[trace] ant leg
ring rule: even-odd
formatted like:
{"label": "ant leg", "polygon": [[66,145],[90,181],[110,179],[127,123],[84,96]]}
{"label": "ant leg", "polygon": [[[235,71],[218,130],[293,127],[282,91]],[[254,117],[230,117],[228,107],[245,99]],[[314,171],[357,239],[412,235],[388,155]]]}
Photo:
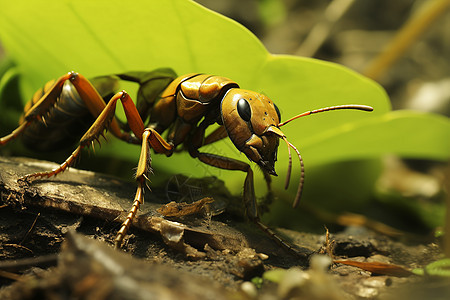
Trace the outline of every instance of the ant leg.
{"label": "ant leg", "polygon": [[[138,187],[132,207],[116,238],[116,248],[120,245],[140,205],[143,201],[143,189],[146,177],[150,169],[150,147],[159,153],[170,154],[172,151],[173,146],[165,141],[156,130],[148,128],[146,129],[134,103],[129,95],[124,90],[114,95],[105,107],[101,111],[95,121],[81,139],[79,145],[66,161],[57,168],[51,171],[37,173],[24,176],[20,180],[31,180],[39,178],[55,176],[70,167],[80,154],[82,149],[91,145],[96,141],[99,142],[99,137],[103,136],[104,132],[114,120],[116,106],[117,100],[121,101],[128,123],[132,131],[142,142],[142,148],[136,178],[138,182]],[[73,83],[83,99],[98,94],[87,80]],[[88,102],[94,105],[98,105],[96,109],[101,109],[101,102]],[[75,79],[79,78],[79,74]]]}
{"label": "ant leg", "polygon": [[99,142],[99,137],[103,136],[104,132],[108,127],[114,118],[116,105],[116,102],[120,99],[123,106],[128,121],[132,130],[135,135],[141,137],[144,131],[144,126],[142,121],[133,102],[130,97],[126,92],[122,91],[114,95],[92,125],[80,140],[79,146],[75,150],[59,167],[50,171],[30,174],[19,179],[24,180],[34,180],[34,179],[54,176],[62,172],[72,165],[76,159],[80,154],[82,149],[91,145],[96,141]]}
{"label": "ant leg", "polygon": [[224,126],[222,125],[219,127],[211,133],[206,137],[203,143],[203,145],[207,145],[215,142],[225,138],[229,135],[228,134]]}
{"label": "ant leg", "polygon": [[260,201],[260,210],[261,214],[263,214],[269,210],[269,205],[273,202],[274,198],[274,195],[272,191],[272,184],[271,186],[272,180],[271,175],[265,170],[262,168],[260,168],[264,176],[264,179],[266,183],[267,188],[267,192],[261,203]]}
{"label": "ant leg", "polygon": [[6,144],[12,140],[18,137],[32,122],[28,121],[29,122],[24,122],[20,124],[18,128],[17,128],[11,133],[10,134],[0,138],[0,146],[2,146]]}
{"label": "ant leg", "polygon": [[254,186],[253,172],[249,164],[230,158],[207,153],[202,153],[191,149],[191,156],[195,157],[204,163],[219,168],[229,170],[239,170],[247,173],[244,183],[244,193],[243,198],[247,216],[263,231],[273,240],[283,248],[293,254],[304,259],[304,254],[298,251],[274,232],[274,231],[260,221],[256,200]]}
{"label": "ant leg", "polygon": [[148,173],[151,172],[151,159],[150,148],[154,148],[157,153],[171,153],[173,146],[167,143],[154,129],[146,128],[143,133],[142,138],[142,143],[141,152],[135,178],[138,182],[138,186],[132,206],[126,218],[116,236],[115,243],[115,248],[117,249],[121,247],[123,240],[137,213],[141,204],[143,204],[144,199],[143,194],[145,181],[148,177]]}
{"label": "ant leg", "polygon": [[[29,126],[34,122],[41,120],[45,122],[45,117],[56,103],[61,95],[65,81],[69,81],[73,84],[90,113],[97,118],[106,107],[106,103],[89,81],[83,75],[73,72],[69,72],[55,81],[51,87],[47,89],[47,86],[52,83],[47,83],[45,92],[42,96],[39,92],[36,93],[32,102],[29,102],[31,107],[27,109],[18,128],[16,129],[10,134],[4,137],[0,138],[0,146],[5,144],[16,138]],[[108,129],[118,138],[130,143],[140,143],[139,139],[127,132],[122,132],[116,119],[112,118]],[[141,119],[141,124],[129,124],[136,128],[143,124]]]}
{"label": "ant leg", "polygon": [[[115,111],[114,110],[109,123],[108,128],[114,136],[129,143],[139,144],[144,127],[143,122],[134,104],[131,99],[128,101],[129,96],[122,98],[122,104],[123,104],[127,120],[128,120],[130,129],[136,136],[132,136],[129,132],[123,132],[120,127],[114,115]],[[70,72],[71,75],[70,80],[73,85],[76,89],[87,108],[93,117],[98,117],[105,109],[107,105],[96,89],[94,87],[89,80],[79,73]],[[119,93],[115,95],[121,94]]]}
{"label": "ant leg", "polygon": [[32,107],[28,109],[23,118],[20,125],[10,134],[1,138],[0,139],[0,146],[4,145],[16,138],[29,126],[33,123],[43,118],[48,111],[56,102],[58,98],[61,93],[65,81],[69,80],[71,75],[70,73],[69,73],[62,76],[54,82],[52,87],[46,91],[44,95],[37,100]]}

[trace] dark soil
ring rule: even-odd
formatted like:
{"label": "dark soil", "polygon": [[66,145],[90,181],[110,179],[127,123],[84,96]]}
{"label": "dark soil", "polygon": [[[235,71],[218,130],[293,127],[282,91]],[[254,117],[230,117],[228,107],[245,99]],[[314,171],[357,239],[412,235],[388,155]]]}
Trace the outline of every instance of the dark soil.
{"label": "dark soil", "polygon": [[[146,195],[147,201],[142,208],[138,219],[129,233],[122,250],[113,250],[114,238],[134,194],[134,185],[106,175],[72,169],[54,179],[37,181],[30,184],[16,182],[17,178],[25,174],[55,167],[53,164],[29,159],[0,158],[0,187],[1,191],[0,228],[0,269],[0,299],[30,299],[45,298],[60,299],[69,297],[104,299],[142,298],[175,299],[209,299],[250,298],[273,299],[297,296],[301,299],[372,299],[416,291],[409,295],[421,300],[420,293],[431,292],[440,295],[447,286],[441,279],[426,278],[406,273],[400,276],[379,275],[351,266],[332,264],[328,272],[328,262],[318,263],[314,253],[323,253],[323,257],[343,258],[363,262],[376,262],[394,264],[406,270],[424,266],[440,257],[441,253],[437,244],[413,243],[407,240],[395,240],[360,227],[350,227],[344,232],[332,235],[327,242],[326,236],[278,229],[278,233],[293,244],[301,255],[297,256],[281,248],[255,225],[238,216],[226,212],[210,217],[201,214],[166,220],[155,211],[166,201],[163,191],[157,189]],[[216,180],[213,187],[209,178],[198,180],[213,188],[208,191],[215,200],[224,197],[223,183]],[[270,280],[267,271],[286,269],[290,272]]]}

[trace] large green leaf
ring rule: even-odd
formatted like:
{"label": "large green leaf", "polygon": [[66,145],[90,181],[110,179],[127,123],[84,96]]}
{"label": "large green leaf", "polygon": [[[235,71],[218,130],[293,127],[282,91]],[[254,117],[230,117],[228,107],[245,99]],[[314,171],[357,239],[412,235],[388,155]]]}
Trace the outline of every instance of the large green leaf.
{"label": "large green leaf", "polygon": [[[276,102],[282,113],[283,119],[307,110],[333,105],[352,103],[372,105],[375,109],[373,113],[354,111],[329,112],[295,121],[283,128],[290,141],[301,149],[308,170],[318,164],[350,159],[372,157],[391,152],[406,156],[447,160],[450,153],[450,125],[448,119],[411,112],[390,112],[390,103],[383,89],[375,83],[341,66],[317,60],[288,56],[277,56],[269,54],[254,35],[237,23],[187,0],[138,0],[125,2],[117,0],[39,1],[15,2],[0,0],[0,38],[7,52],[17,63],[22,79],[24,94],[28,97],[47,80],[57,77],[70,70],[74,70],[88,77],[132,70],[149,70],[159,67],[171,67],[179,73],[200,72],[216,74],[229,77],[235,80],[244,88],[265,93]],[[169,158],[160,156],[153,159],[156,170],[163,168],[169,172],[191,174],[199,176],[213,173],[220,176],[239,192],[244,176],[204,166],[197,161],[182,155],[175,155]],[[137,161],[139,148],[110,141],[110,147],[103,147],[103,152]],[[205,151],[247,159],[236,151],[228,140],[206,147]],[[277,172],[283,176],[287,167],[287,151],[281,147]],[[298,166],[294,166],[294,172],[298,179]],[[282,179],[274,183],[281,186]]]}

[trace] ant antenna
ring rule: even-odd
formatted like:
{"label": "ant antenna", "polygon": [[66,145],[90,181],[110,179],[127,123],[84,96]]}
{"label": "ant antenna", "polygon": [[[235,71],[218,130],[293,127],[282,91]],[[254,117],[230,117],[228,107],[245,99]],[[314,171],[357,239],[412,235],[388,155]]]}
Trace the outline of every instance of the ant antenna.
{"label": "ant antenna", "polygon": [[373,109],[371,106],[363,105],[349,104],[351,105],[342,105],[323,108],[305,112],[291,118],[286,121],[279,124],[278,123],[278,127],[279,127],[283,126],[292,121],[301,117],[307,116],[313,114],[327,111],[345,109],[351,109],[367,111],[373,111]]}
{"label": "ant antenna", "polygon": [[[286,142],[288,148],[289,158],[289,162],[288,167],[285,184],[285,189],[287,189],[289,185],[291,175],[292,165],[292,160],[290,148],[294,149],[298,156],[300,163],[301,167],[301,171],[299,183],[296,196],[293,203],[294,208],[298,205],[302,194],[303,187],[305,174],[304,169],[304,165],[303,160],[297,148],[287,140],[286,136],[280,132],[276,133]],[[284,122],[278,124],[278,128],[285,125],[290,122],[301,117],[307,116],[313,114],[327,111],[345,109],[351,109],[367,111],[369,112],[374,110],[371,106],[352,104],[348,105],[342,105],[323,108],[305,112],[291,118]],[[272,130],[274,132],[276,131]]]}

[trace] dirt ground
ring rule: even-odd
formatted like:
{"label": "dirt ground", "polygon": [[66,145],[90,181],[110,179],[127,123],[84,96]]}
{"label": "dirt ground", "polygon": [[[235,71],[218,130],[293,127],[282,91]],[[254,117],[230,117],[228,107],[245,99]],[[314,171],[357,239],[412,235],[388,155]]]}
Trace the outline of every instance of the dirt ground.
{"label": "dirt ground", "polygon": [[[0,159],[0,187],[1,191],[0,216],[0,299],[62,299],[70,296],[85,299],[235,299],[381,299],[387,299],[399,295],[407,295],[409,299],[420,299],[431,293],[442,297],[450,289],[447,281],[438,278],[412,275],[409,270],[424,266],[440,257],[441,252],[437,244],[414,241],[405,237],[393,239],[361,227],[350,227],[342,233],[331,235],[327,241],[326,234],[315,234],[278,229],[277,233],[292,244],[297,249],[295,254],[283,249],[253,224],[240,215],[224,212],[215,216],[200,214],[175,218],[164,217],[156,211],[167,201],[163,191],[156,189],[149,193],[137,221],[127,237],[122,250],[113,250],[114,237],[134,195],[135,185],[106,175],[72,169],[54,179],[37,181],[30,184],[17,182],[17,178],[25,174],[55,167],[52,163],[22,158],[1,158]],[[383,263],[396,266],[395,271],[370,271],[338,263],[330,264],[332,259],[350,259],[354,261]],[[212,182],[202,178],[208,194],[214,199],[229,197],[219,181]]]}

